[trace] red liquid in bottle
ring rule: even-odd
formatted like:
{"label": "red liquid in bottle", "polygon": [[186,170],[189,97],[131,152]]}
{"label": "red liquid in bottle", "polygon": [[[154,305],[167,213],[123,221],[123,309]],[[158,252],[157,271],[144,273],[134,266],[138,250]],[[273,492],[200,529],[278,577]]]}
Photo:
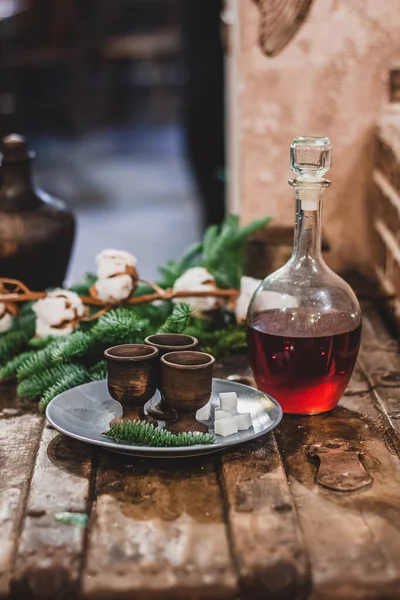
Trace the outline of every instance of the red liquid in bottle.
{"label": "red liquid in bottle", "polygon": [[[348,384],[356,361],[360,343],[361,325],[350,330],[351,323],[343,323],[343,316],[333,313],[323,315],[318,324],[318,337],[301,337],[292,334],[298,331],[299,320],[303,317],[304,323],[309,322],[310,314],[304,311],[302,316],[297,308],[294,320],[298,327],[290,324],[291,320],[290,314],[276,310],[262,312],[249,329],[247,336],[250,362],[258,388],[274,397],[281,405],[284,413],[313,414],[330,410],[338,403]],[[289,335],[277,335],[282,327]]]}

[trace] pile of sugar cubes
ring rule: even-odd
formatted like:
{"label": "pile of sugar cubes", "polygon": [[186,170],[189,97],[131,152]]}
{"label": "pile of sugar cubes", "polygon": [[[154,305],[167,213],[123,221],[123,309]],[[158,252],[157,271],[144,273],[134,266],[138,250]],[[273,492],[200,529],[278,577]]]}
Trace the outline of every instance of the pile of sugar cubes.
{"label": "pile of sugar cubes", "polygon": [[[214,427],[216,435],[227,436],[237,433],[240,431],[249,429],[252,425],[251,413],[239,413],[237,409],[238,398],[236,392],[223,392],[219,394],[220,400],[220,408],[215,408],[215,418]],[[211,401],[198,411],[196,417],[199,420],[209,420],[211,415]]]}

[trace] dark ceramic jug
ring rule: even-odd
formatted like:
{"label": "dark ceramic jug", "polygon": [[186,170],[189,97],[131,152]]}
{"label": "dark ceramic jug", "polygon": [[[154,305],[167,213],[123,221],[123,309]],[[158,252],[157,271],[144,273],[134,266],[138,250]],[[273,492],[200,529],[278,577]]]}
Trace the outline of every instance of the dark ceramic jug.
{"label": "dark ceramic jug", "polygon": [[0,177],[0,277],[8,277],[21,280],[33,290],[42,290],[49,287],[57,287],[62,285],[66,274],[75,234],[75,219],[63,202],[34,187],[32,179],[31,164],[33,154],[29,152],[24,138],[14,134],[3,138]]}

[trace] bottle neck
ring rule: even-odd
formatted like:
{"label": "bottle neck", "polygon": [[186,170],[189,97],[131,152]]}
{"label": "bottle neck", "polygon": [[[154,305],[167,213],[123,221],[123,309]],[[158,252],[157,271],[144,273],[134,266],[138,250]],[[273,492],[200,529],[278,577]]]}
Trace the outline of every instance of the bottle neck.
{"label": "bottle neck", "polygon": [[318,261],[322,261],[321,243],[322,217],[322,204],[325,192],[326,182],[320,184],[315,183],[312,189],[301,182],[297,181],[293,183],[295,189],[296,211],[294,238],[294,245],[291,260],[296,261],[307,259]]}
{"label": "bottle neck", "polygon": [[8,197],[15,196],[24,191],[33,187],[31,168],[30,161],[25,161],[19,163],[9,164],[3,163],[0,171],[1,189]]}

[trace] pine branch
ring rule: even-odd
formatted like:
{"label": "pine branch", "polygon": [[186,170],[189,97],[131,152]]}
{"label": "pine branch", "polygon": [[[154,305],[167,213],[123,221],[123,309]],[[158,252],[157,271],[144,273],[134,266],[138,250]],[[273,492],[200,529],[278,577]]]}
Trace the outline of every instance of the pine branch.
{"label": "pine branch", "polygon": [[21,351],[27,344],[30,337],[29,333],[23,330],[11,330],[11,331],[4,333],[0,335],[0,363],[2,363],[14,354]]}
{"label": "pine branch", "polygon": [[45,412],[47,406],[53,398],[61,393],[79,385],[86,383],[90,381],[90,377],[86,369],[84,370],[79,370],[66,374],[63,378],[46,389],[39,402],[39,408],[40,412]]}
{"label": "pine branch", "polygon": [[180,303],[175,306],[171,315],[167,319],[163,325],[158,329],[158,333],[181,333],[185,330],[188,325],[193,314],[193,308],[190,304],[186,303]]}
{"label": "pine branch", "polygon": [[20,380],[40,372],[60,362],[66,362],[72,358],[85,354],[89,349],[91,342],[91,338],[86,332],[76,331],[68,336],[56,337],[43,348],[27,354],[26,359],[18,366],[17,373],[18,380]]}
{"label": "pine branch", "polygon": [[102,380],[107,379],[107,374],[108,376],[106,362],[105,360],[101,360],[89,369],[89,373],[92,380]]}
{"label": "pine branch", "polygon": [[267,226],[268,226],[271,220],[271,217],[263,217],[258,219],[257,219],[248,224],[244,226],[240,227],[237,233],[237,241],[246,241],[254,232]]}
{"label": "pine branch", "polygon": [[213,249],[217,241],[219,233],[219,225],[212,225],[208,227],[204,236],[203,247],[203,256],[206,263],[208,263],[211,258],[212,260],[213,254]]}
{"label": "pine branch", "polygon": [[95,326],[90,330],[90,334],[93,341],[102,343],[107,345],[127,343],[134,343],[137,341],[143,341],[143,337],[142,333],[149,324],[148,320],[139,318],[132,309],[122,308],[117,308],[100,317]]}
{"label": "pine branch", "polygon": [[218,286],[223,289],[228,288],[239,288],[244,266],[244,248],[245,242],[251,233],[260,228],[268,224],[271,218],[268,217],[258,220],[244,227],[240,227],[238,215],[228,215],[221,227],[218,235],[212,234],[212,243],[209,244],[205,265],[208,270],[212,273]]}
{"label": "pine branch", "polygon": [[61,338],[60,336],[56,337],[57,336],[49,336],[45,338],[39,338],[33,337],[29,342],[29,346],[33,348],[34,349],[39,350],[44,348],[48,346],[49,344],[57,339],[60,340]]}
{"label": "pine branch", "polygon": [[87,333],[78,330],[63,339],[60,344],[57,344],[51,351],[50,356],[50,360],[52,363],[63,362],[77,356],[83,355],[89,350],[91,343],[91,336]]}
{"label": "pine branch", "polygon": [[204,320],[196,319],[193,325],[189,326],[184,332],[195,337],[199,340],[199,347],[202,351],[207,352],[216,357],[222,357],[234,351],[245,349],[247,345],[246,338],[246,332],[245,327],[238,325],[233,325],[219,329],[211,329],[212,325]]}
{"label": "pine branch", "polygon": [[194,432],[174,434],[164,429],[159,429],[144,421],[121,420],[120,422],[111,425],[109,430],[105,434],[116,442],[137,445],[145,445],[153,447],[167,447],[190,446],[198,444],[212,444],[214,441],[213,435]]}
{"label": "pine branch", "polygon": [[0,363],[4,362],[13,355],[25,349],[30,339],[34,335],[35,329],[35,316],[30,306],[26,309],[21,311],[21,312],[13,321],[12,328],[7,332],[0,334]]}
{"label": "pine branch", "polygon": [[51,364],[51,352],[63,342],[63,338],[56,339],[48,344],[45,348],[35,351],[33,351],[27,354],[25,360],[17,367],[17,377],[19,380],[30,376],[49,367]]}
{"label": "pine branch", "polygon": [[159,269],[163,279],[162,280],[161,285],[165,287],[172,287],[176,280],[188,269],[193,266],[199,266],[203,263],[202,257],[203,241],[189,247],[180,259],[174,261],[170,260],[164,266]]}
{"label": "pine branch", "polygon": [[27,358],[31,356],[32,352],[24,352],[13,357],[0,368],[0,381],[3,381],[16,375],[18,367],[23,364]]}
{"label": "pine branch", "polygon": [[64,380],[65,377],[73,374],[77,375],[81,373],[88,373],[83,365],[73,364],[58,365],[48,368],[23,380],[18,384],[17,391],[19,397],[24,398],[39,398],[48,388],[53,386],[57,382]]}

